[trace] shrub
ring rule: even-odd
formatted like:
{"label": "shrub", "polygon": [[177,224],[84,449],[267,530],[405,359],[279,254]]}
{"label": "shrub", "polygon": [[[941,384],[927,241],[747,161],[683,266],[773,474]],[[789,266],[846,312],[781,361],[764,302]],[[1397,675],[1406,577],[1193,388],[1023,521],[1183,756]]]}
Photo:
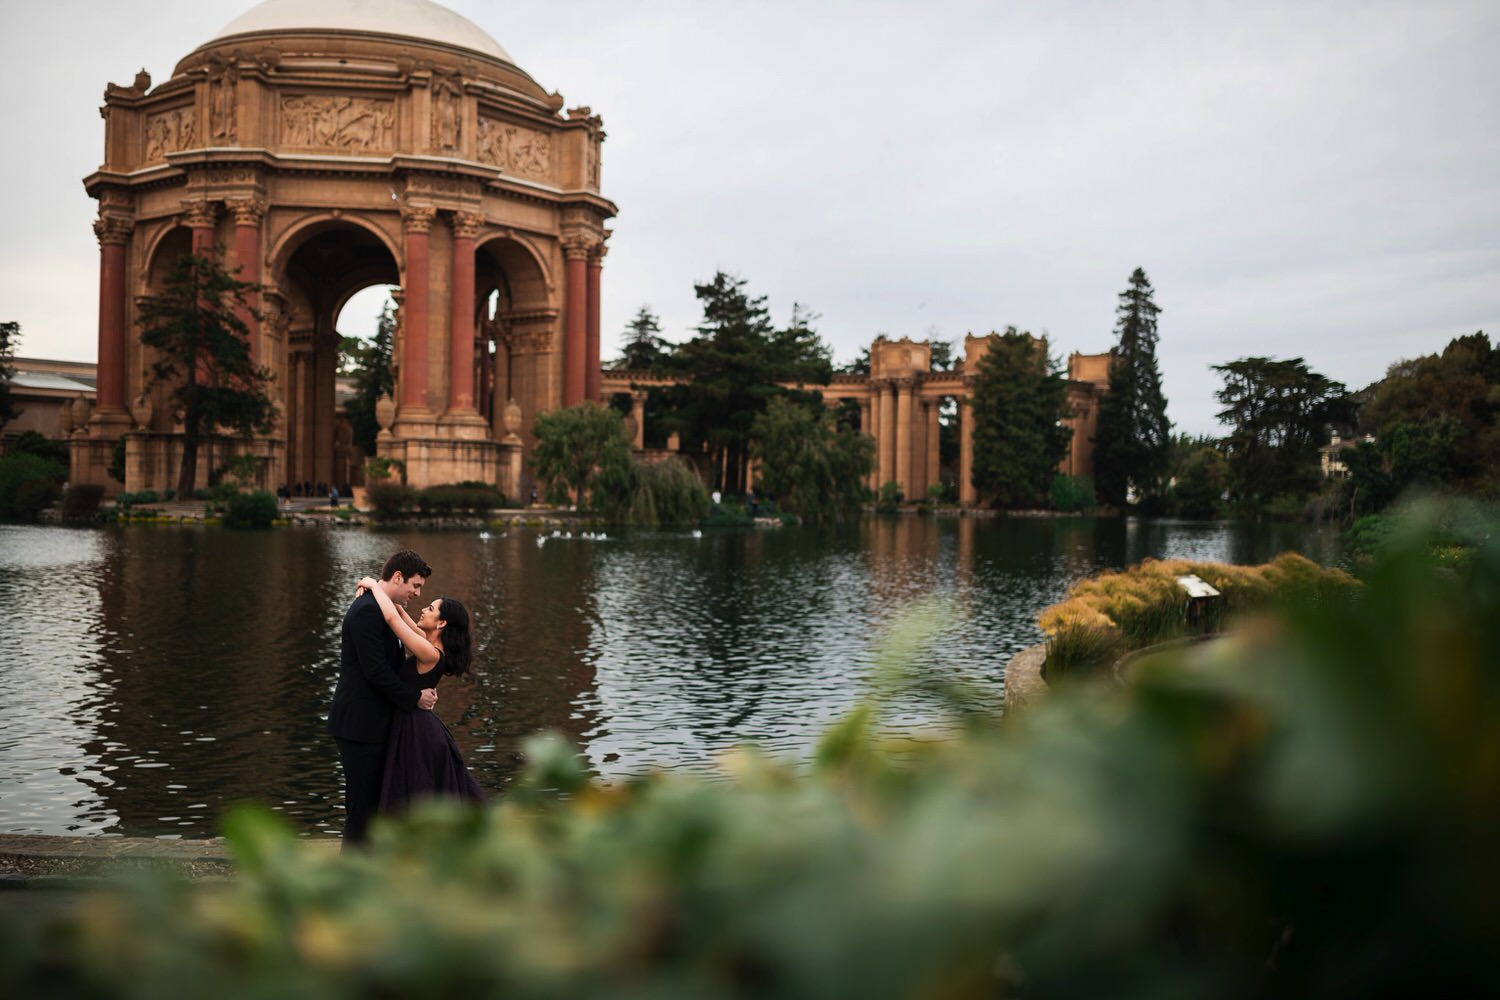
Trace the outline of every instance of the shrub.
{"label": "shrub", "polygon": [[1070,476],[1059,474],[1053,478],[1049,496],[1052,507],[1059,511],[1070,512],[1093,513],[1097,505],[1095,489],[1092,479],[1087,476]]}
{"label": "shrub", "polygon": [[157,491],[148,489],[135,492],[121,492],[116,495],[116,505],[127,507],[138,505],[156,503],[161,499]]}
{"label": "shrub", "polygon": [[632,490],[619,515],[623,523],[644,526],[697,524],[708,515],[711,501],[707,491],[692,469],[675,457],[666,461],[648,465],[636,462]]}
{"label": "shrub", "polygon": [[245,493],[236,493],[227,500],[224,521],[225,526],[263,528],[270,527],[277,517],[279,508],[277,497],[269,491],[257,490]]}
{"label": "shrub", "polygon": [[754,527],[755,521],[744,507],[737,504],[727,503],[713,504],[700,523],[706,527]]}
{"label": "shrub", "polygon": [[35,521],[42,510],[51,505],[60,495],[62,482],[66,477],[66,469],[56,461],[28,452],[16,452],[0,460],[0,521]]}
{"label": "shrub", "polygon": [[89,519],[95,516],[98,512],[103,494],[103,486],[96,484],[73,484],[68,486],[63,495],[63,516],[69,519]]}
{"label": "shrub", "polygon": [[55,441],[35,430],[27,430],[20,434],[12,446],[12,454],[19,453],[32,454],[56,463],[66,469],[70,461],[70,450],[66,443]]}
{"label": "shrub", "polygon": [[485,512],[504,506],[506,499],[502,491],[492,484],[470,481],[457,484],[440,484],[425,488],[417,494],[417,504],[424,513],[448,513],[459,511]]}
{"label": "shrub", "polygon": [[368,488],[367,493],[372,512],[376,519],[390,519],[410,511],[417,506],[417,491],[409,486],[385,480],[373,482]]}

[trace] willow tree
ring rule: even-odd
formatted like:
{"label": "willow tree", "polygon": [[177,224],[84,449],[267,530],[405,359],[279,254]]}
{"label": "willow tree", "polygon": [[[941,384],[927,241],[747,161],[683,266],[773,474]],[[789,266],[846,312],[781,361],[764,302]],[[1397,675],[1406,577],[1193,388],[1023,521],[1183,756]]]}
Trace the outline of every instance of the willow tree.
{"label": "willow tree", "polygon": [[268,391],[273,375],[254,361],[244,316],[257,317],[246,300],[257,286],[231,276],[215,256],[186,254],[172,262],[163,280],[162,293],[143,302],[140,318],[142,343],[155,350],[146,389],[166,384],[172,419],[182,423],[184,446],[177,488],[178,496],[192,496],[196,477],[199,444],[222,429],[246,438],[256,433],[270,434],[277,411]]}

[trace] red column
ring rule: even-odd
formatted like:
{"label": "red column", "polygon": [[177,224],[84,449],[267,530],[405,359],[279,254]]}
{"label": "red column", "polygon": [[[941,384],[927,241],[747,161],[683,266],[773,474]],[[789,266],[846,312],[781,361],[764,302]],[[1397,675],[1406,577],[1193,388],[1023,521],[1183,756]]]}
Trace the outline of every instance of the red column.
{"label": "red column", "polygon": [[[235,217],[235,257],[239,270],[238,278],[259,286],[261,279],[260,267],[261,225],[265,210],[264,202],[254,198],[241,198],[229,203]],[[255,359],[259,352],[259,326],[254,314],[260,307],[259,289],[248,293],[240,318],[246,327],[251,358]]]}
{"label": "red column", "polygon": [[563,247],[566,258],[566,295],[564,361],[564,406],[571,406],[583,401],[586,391],[586,337],[587,319],[586,266],[591,243],[586,237],[575,236],[564,238]]}
{"label": "red column", "polygon": [[453,219],[453,249],[451,283],[451,306],[448,410],[453,411],[474,411],[474,380],[475,242],[484,218],[475,213],[455,213]]}
{"label": "red column", "polygon": [[97,411],[124,412],[125,392],[126,322],[126,246],[133,223],[129,220],[102,216],[93,226],[100,245],[100,269],[96,404]]}
{"label": "red column", "polygon": [[403,212],[406,234],[406,280],[403,323],[404,355],[401,369],[400,406],[422,409],[427,407],[428,358],[427,351],[429,291],[429,229],[436,210],[429,207],[412,207]]}
{"label": "red column", "polygon": [[185,221],[192,231],[192,252],[196,255],[205,255],[211,251],[215,243],[218,208],[216,203],[205,200],[183,201]]}
{"label": "red column", "polygon": [[587,268],[586,312],[587,322],[585,358],[585,397],[596,402],[602,401],[601,346],[600,324],[601,320],[601,290],[602,260],[608,249],[600,242],[589,258]]}

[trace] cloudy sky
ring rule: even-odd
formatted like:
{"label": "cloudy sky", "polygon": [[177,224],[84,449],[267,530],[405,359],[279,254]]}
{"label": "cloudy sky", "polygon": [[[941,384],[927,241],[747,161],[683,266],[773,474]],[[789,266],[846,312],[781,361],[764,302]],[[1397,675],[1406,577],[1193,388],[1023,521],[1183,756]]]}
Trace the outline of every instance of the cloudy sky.
{"label": "cloudy sky", "polygon": [[[626,321],[644,304],[659,314],[669,339],[686,339],[700,316],[692,286],[721,269],[743,276],[782,322],[797,301],[821,314],[816,325],[842,363],[877,334],[951,339],[1012,325],[1050,336],[1055,354],[1105,351],[1112,343],[1116,298],[1135,266],[1147,270],[1162,308],[1159,355],[1172,418],[1182,431],[1216,433],[1213,364],[1252,354],[1305,357],[1316,370],[1356,388],[1378,378],[1392,360],[1437,351],[1455,335],[1500,332],[1500,93],[1492,74],[1500,40],[1500,3],[1479,2],[1031,2],[768,0],[452,0],[450,5],[488,31],[541,84],[605,118],[604,191],[620,206],[604,275],[604,356],[613,354]],[[96,210],[79,182],[102,157],[101,95],[106,81],[127,84],[142,65],[161,83],[178,60],[249,6],[244,0],[155,0],[147,5],[81,0],[5,4],[0,16],[0,128],[7,229],[0,251],[0,317],[22,323],[21,355],[93,360],[97,332],[97,247],[90,226]]]}

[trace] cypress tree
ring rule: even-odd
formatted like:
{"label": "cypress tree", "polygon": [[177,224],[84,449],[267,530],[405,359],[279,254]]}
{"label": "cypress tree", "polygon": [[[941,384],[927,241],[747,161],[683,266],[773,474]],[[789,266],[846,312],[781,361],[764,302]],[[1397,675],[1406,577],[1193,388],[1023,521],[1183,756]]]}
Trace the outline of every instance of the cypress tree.
{"label": "cypress tree", "polygon": [[1153,289],[1144,271],[1138,267],[1129,278],[1129,287],[1119,295],[1116,332],[1117,341],[1109,373],[1108,392],[1100,402],[1094,446],[1094,474],[1097,491],[1104,502],[1118,506],[1124,504],[1129,486],[1133,484],[1142,496],[1158,496],[1170,465],[1170,429],[1156,356],[1158,307],[1153,300]]}

